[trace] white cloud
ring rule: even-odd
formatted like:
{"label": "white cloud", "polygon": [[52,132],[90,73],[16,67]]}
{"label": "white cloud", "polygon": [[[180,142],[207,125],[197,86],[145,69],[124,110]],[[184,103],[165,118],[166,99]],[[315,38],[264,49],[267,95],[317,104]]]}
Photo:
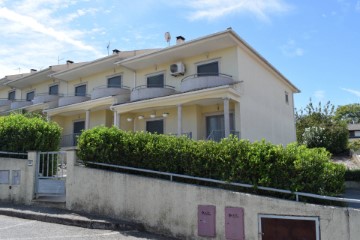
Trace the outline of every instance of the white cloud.
{"label": "white cloud", "polygon": [[315,91],[313,95],[316,100],[320,102],[323,100],[324,100],[325,96],[325,91],[323,90],[319,90]]}
{"label": "white cloud", "polygon": [[352,89],[344,88],[340,88],[343,90],[355,95],[355,96],[360,97],[360,91]]}
{"label": "white cloud", "polygon": [[238,13],[249,13],[253,15],[257,18],[263,21],[269,21],[269,15],[275,13],[280,13],[289,11],[291,7],[282,0],[185,0],[180,3],[192,9],[188,17],[189,20],[197,20],[202,19],[213,20],[225,16],[229,14]]}
{"label": "white cloud", "polygon": [[295,40],[292,39],[287,42],[287,43],[280,47],[281,50],[284,55],[288,57],[300,57],[304,55],[304,51],[303,48],[297,46],[297,42],[296,44]]}

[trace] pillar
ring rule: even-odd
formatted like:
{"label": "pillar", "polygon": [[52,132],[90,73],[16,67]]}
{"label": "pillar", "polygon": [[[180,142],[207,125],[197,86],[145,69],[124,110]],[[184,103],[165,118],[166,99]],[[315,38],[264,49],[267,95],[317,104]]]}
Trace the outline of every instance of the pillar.
{"label": "pillar", "polygon": [[90,125],[90,110],[86,110],[86,114],[85,125],[85,130],[89,129]]}
{"label": "pillar", "polygon": [[181,136],[182,134],[182,105],[178,105],[177,112],[177,117],[178,115],[177,122],[178,120],[177,124],[178,124],[177,128],[178,136]]}
{"label": "pillar", "polygon": [[229,98],[224,98],[224,120],[225,136],[224,135],[225,139],[227,137],[230,135],[230,120],[229,103]]}

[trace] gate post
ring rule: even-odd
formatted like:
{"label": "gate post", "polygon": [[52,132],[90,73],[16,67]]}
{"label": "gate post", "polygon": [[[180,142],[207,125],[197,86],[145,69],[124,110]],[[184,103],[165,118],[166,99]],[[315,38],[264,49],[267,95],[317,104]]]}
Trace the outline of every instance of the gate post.
{"label": "gate post", "polygon": [[25,186],[26,191],[25,198],[25,202],[26,204],[30,204],[34,198],[35,194],[36,184],[36,179],[37,159],[37,155],[38,155],[36,151],[29,151],[28,154],[28,162],[27,169],[25,174],[26,184],[25,182],[26,188]]}
{"label": "gate post", "polygon": [[72,187],[74,180],[74,170],[76,162],[76,149],[74,148],[75,149],[70,149],[66,151],[67,170],[66,185],[66,192],[67,190],[66,197],[66,207],[67,209],[71,209],[72,201],[72,193],[73,195]]}

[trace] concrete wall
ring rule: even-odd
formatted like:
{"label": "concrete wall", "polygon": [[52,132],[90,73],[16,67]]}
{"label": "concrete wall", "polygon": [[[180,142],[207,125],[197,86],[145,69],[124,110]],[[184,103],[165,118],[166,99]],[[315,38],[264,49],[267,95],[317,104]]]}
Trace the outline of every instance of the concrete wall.
{"label": "concrete wall", "polygon": [[[31,151],[28,155],[28,159],[0,158],[0,170],[10,170],[10,179],[9,184],[0,184],[0,201],[14,202],[21,203],[30,204],[34,196],[35,178],[35,174],[36,166],[35,168],[36,160],[36,153]],[[12,170],[20,170],[20,184],[17,185],[12,183],[13,174]],[[31,161],[32,165],[28,165],[29,160]]]}
{"label": "concrete wall", "polygon": [[74,166],[75,152],[68,152],[68,171],[66,205],[68,209],[81,210],[94,213],[141,222],[149,229],[188,239],[209,239],[197,237],[197,211],[198,205],[216,205],[216,239],[225,239],[224,210],[226,206],[244,208],[245,230],[245,239],[250,240],[260,239],[259,235],[258,218],[260,214],[284,215],[289,216],[305,216],[318,217],[320,222],[320,233],[321,239],[332,240],[337,240],[341,239],[354,240],[360,236],[360,211],[353,209],[307,204],[223,190],[178,183],[156,179],[129,175],[107,171]]}

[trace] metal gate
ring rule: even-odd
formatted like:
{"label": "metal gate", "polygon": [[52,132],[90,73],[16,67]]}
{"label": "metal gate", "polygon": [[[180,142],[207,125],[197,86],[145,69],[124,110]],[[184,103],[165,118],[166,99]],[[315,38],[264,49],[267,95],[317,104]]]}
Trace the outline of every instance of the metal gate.
{"label": "metal gate", "polygon": [[37,155],[37,160],[36,165],[37,169],[36,174],[36,187],[35,189],[36,197],[45,196],[65,196],[66,192],[65,184],[66,182],[66,152],[39,152]]}

